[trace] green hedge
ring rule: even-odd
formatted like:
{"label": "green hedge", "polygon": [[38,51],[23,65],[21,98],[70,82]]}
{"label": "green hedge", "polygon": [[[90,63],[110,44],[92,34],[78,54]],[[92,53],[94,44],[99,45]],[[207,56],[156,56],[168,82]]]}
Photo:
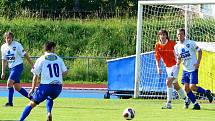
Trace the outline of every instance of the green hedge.
{"label": "green hedge", "polygon": [[[30,56],[39,56],[43,54],[42,47],[43,43],[48,40],[56,41],[57,45],[57,53],[61,56],[88,56],[111,57],[119,57],[131,55],[135,54],[136,32],[136,19],[119,19],[97,20],[58,20],[60,21],[31,19],[21,18],[17,18],[10,21],[0,18],[0,36],[2,36],[4,32],[9,30],[14,32],[16,39],[23,44],[24,48],[26,49]],[[103,81],[107,81],[107,73],[106,60],[93,60],[90,64],[90,70],[88,67],[88,72],[86,72],[86,65],[84,64],[80,65],[80,60],[70,60],[68,63],[71,69],[73,69],[69,75],[70,75],[66,80],[72,80],[79,81],[77,80]],[[214,21],[204,20],[198,20],[193,22],[190,30],[193,34],[188,35],[193,39],[200,41],[215,41],[215,26],[214,28],[215,22]],[[144,44],[143,51],[152,51],[157,37],[155,33],[161,28],[159,27],[165,26],[166,23],[156,19],[152,21],[153,18],[144,21],[143,41],[141,42]],[[179,20],[179,23],[175,26],[170,27],[171,38],[175,39],[176,29],[183,26],[182,20]],[[32,76],[25,76],[30,74],[28,74],[24,74],[24,80],[29,80]],[[29,73],[29,67],[27,67],[25,73]],[[160,26],[156,22],[160,21]],[[175,23],[170,23],[171,26]],[[98,68],[97,65],[101,65]]]}

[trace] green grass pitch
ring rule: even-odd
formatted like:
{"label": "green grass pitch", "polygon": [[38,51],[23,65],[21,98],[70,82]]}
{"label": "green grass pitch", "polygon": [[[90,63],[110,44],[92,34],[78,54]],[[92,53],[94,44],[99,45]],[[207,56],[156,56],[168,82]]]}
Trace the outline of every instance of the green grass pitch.
{"label": "green grass pitch", "polygon": [[[133,107],[136,112],[135,118],[131,121],[215,121],[215,104],[210,104],[206,101],[201,101],[200,105],[202,109],[197,111],[192,109],[192,104],[189,109],[183,109],[183,100],[173,100],[173,109],[170,110],[168,109],[165,110],[161,108],[165,101],[166,100],[157,100],[135,99],[91,99],[61,98],[57,98],[55,102],[53,110],[53,121],[126,121],[122,116],[123,110],[128,107]],[[6,107],[0,106],[0,121],[13,121],[18,120],[24,108],[29,101],[25,98],[14,98],[14,107]],[[46,121],[46,111],[45,104],[43,101],[39,106],[32,110],[26,121]],[[6,102],[7,98],[2,98],[1,96],[0,101],[1,106]]]}

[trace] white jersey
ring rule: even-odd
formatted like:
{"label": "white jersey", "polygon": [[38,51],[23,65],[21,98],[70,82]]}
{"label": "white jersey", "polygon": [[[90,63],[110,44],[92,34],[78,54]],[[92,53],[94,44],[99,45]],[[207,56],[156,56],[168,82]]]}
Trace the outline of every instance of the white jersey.
{"label": "white jersey", "polygon": [[3,60],[7,60],[8,62],[8,67],[11,68],[12,68],[18,65],[23,63],[23,59],[22,58],[26,53],[23,48],[21,44],[18,42],[13,40],[9,46],[7,43],[5,43],[1,46],[1,50],[2,58]]}
{"label": "white jersey", "polygon": [[63,81],[62,74],[63,72],[67,71],[67,69],[62,59],[54,53],[45,53],[45,54],[41,56],[41,57],[37,59],[35,65],[34,64],[34,69],[31,70],[32,73],[37,75],[42,77],[41,78],[40,84],[62,84],[62,79]]}
{"label": "white jersey", "polygon": [[196,57],[197,47],[198,47],[194,41],[190,40],[186,40],[182,43],[178,42],[175,46],[174,49],[177,56],[180,57],[183,61],[183,70],[186,71],[191,72],[195,70],[194,64],[198,63],[197,62],[197,55]]}

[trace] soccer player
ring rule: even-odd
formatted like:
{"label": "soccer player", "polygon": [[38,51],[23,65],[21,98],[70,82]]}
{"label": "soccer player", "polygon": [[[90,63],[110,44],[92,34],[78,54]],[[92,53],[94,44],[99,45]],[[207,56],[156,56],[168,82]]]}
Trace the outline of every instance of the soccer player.
{"label": "soccer player", "polygon": [[186,96],[184,91],[179,85],[177,79],[178,78],[179,66],[176,65],[176,57],[174,53],[174,51],[175,41],[169,39],[168,33],[167,31],[162,29],[158,32],[159,40],[156,42],[155,47],[155,57],[157,69],[158,74],[161,74],[162,72],[161,68],[160,67],[160,61],[162,57],[162,59],[166,67],[167,75],[166,81],[167,91],[167,103],[161,108],[164,109],[170,109],[172,108],[171,104],[173,91],[173,87],[171,86],[175,86],[174,87],[180,96],[181,98],[185,100],[185,108],[188,108],[189,104],[189,100]]}
{"label": "soccer player", "polygon": [[4,105],[7,107],[13,106],[13,100],[14,88],[21,94],[26,97],[30,99],[33,97],[29,96],[28,95],[27,91],[23,88],[21,87],[20,82],[20,77],[23,70],[23,61],[22,57],[24,56],[33,68],[33,64],[27,53],[24,50],[21,44],[13,39],[13,33],[11,32],[5,32],[4,35],[4,39],[5,43],[1,46],[2,62],[2,68],[1,79],[3,79],[3,81],[6,77],[6,74],[5,74],[7,63],[10,70],[10,73],[7,82],[7,86],[9,91],[8,98],[8,102]]}
{"label": "soccer player", "polygon": [[32,88],[29,92],[29,95],[31,95],[34,91],[37,83],[41,80],[38,88],[33,95],[33,99],[30,102],[25,108],[21,116],[20,121],[24,121],[24,120],[30,113],[33,108],[37,105],[46,100],[47,116],[47,121],[51,121],[52,119],[52,115],[51,113],[53,105],[53,100],[58,97],[61,92],[62,88],[62,81],[63,75],[67,74],[67,69],[62,59],[54,53],[54,51],[56,46],[57,45],[53,42],[47,41],[44,46],[45,54],[43,55],[39,58],[36,61],[34,69],[32,69],[32,73],[34,74],[32,84]]}
{"label": "soccer player", "polygon": [[[206,95],[210,103],[213,101],[213,97],[210,90],[206,90],[199,86],[197,86],[198,82],[198,70],[202,56],[202,52],[200,48],[198,47],[194,41],[187,39],[185,39],[185,29],[181,29],[183,28],[177,30],[177,39],[180,41],[175,45],[174,49],[177,56],[178,61],[177,62],[178,66],[183,60],[183,69],[182,80],[181,80],[187,94],[187,95],[193,104],[194,105],[193,109],[196,110],[200,110],[200,105],[196,102],[196,98],[192,91],[198,92]],[[198,59],[196,54],[196,53],[198,53]]]}

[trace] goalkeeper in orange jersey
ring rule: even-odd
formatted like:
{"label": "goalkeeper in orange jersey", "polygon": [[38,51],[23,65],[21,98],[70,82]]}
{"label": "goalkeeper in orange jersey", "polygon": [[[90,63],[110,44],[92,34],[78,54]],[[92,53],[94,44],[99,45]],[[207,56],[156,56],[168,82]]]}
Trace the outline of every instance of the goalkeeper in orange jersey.
{"label": "goalkeeper in orange jersey", "polygon": [[166,80],[167,92],[167,103],[161,108],[164,109],[171,109],[172,107],[171,103],[173,96],[172,97],[173,91],[173,85],[174,87],[174,88],[178,93],[180,97],[181,98],[185,100],[185,108],[188,108],[190,103],[189,99],[186,96],[184,91],[179,85],[177,79],[178,78],[179,66],[176,65],[177,62],[175,61],[177,60],[174,52],[174,47],[176,44],[176,42],[172,40],[169,39],[168,32],[165,30],[163,29],[158,32],[159,40],[156,42],[155,47],[155,57],[157,69],[158,74],[162,75],[162,71],[160,67],[160,60],[162,59],[166,67],[167,76]]}

